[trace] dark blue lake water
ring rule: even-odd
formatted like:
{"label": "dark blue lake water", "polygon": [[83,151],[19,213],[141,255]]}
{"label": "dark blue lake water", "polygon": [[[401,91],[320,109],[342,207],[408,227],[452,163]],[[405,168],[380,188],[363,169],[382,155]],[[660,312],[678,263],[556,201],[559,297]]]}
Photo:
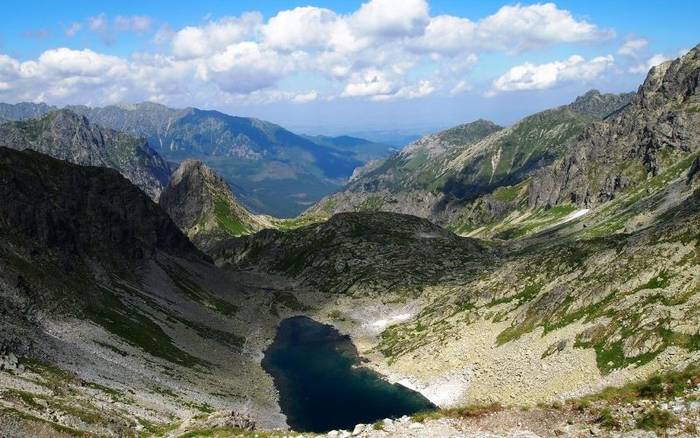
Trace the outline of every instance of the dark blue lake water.
{"label": "dark blue lake water", "polygon": [[361,367],[357,352],[349,337],[341,334],[334,328],[305,317],[294,317],[282,321],[272,344],[266,351],[262,364],[265,370],[272,375],[280,396],[280,405],[290,427],[298,431],[323,432],[335,429],[351,429],[358,423],[371,423],[384,418],[393,418],[436,408],[433,404],[420,394],[398,384],[391,384],[369,369]]}

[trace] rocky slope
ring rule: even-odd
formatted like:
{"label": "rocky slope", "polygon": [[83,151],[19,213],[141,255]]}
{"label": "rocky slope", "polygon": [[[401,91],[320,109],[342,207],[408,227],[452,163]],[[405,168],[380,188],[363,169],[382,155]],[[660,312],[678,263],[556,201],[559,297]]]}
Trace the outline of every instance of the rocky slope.
{"label": "rocky slope", "polygon": [[225,181],[201,161],[185,160],[173,174],[169,183],[160,196],[159,204],[163,209],[199,249],[208,252],[217,241],[248,234],[273,226],[270,218],[252,214],[240,204]]}
{"label": "rocky slope", "polygon": [[628,105],[601,121],[590,124],[571,141],[567,152],[549,166],[541,168],[528,180],[514,186],[501,188],[458,212],[452,219],[452,228],[464,234],[508,238],[519,237],[566,220],[568,214],[577,212],[584,213],[597,206],[610,205],[589,221],[589,236],[612,231],[629,231],[646,225],[658,212],[682,201],[688,194],[687,186],[676,183],[677,190],[665,191],[670,183],[686,176],[697,158],[700,142],[697,82],[700,72],[699,51],[697,47],[680,58],[653,68]]}
{"label": "rocky slope", "polygon": [[32,149],[72,163],[113,168],[117,170],[139,187],[153,199],[157,199],[162,189],[168,182],[170,171],[163,159],[142,140],[114,131],[97,127],[85,118],[67,110],[59,110],[47,114],[39,118],[5,123],[0,126],[0,146],[21,150]]}
{"label": "rocky slope", "polygon": [[425,220],[414,216],[380,212],[368,213],[343,213],[335,215],[328,221],[289,231],[265,230],[252,236],[223,242],[211,252],[218,264],[240,269],[255,268],[287,275],[299,281],[300,285],[327,292],[362,296],[394,293],[416,295],[423,286],[430,284],[450,284],[469,275],[470,266],[478,260],[482,262],[487,256],[487,250],[474,240],[457,236]]}
{"label": "rocky slope", "polygon": [[[276,403],[271,378],[263,372],[258,359],[267,336],[272,335],[278,316],[268,311],[279,293],[273,283],[263,293],[244,276],[220,271],[186,238],[160,207],[116,171],[99,167],[77,166],[30,150],[18,151],[0,147],[0,284],[0,429],[10,436],[59,436],[63,433],[120,436],[155,434],[164,425],[213,410],[231,410],[254,415],[260,425],[280,426],[285,423]],[[280,303],[274,306],[280,311],[286,308]]]}
{"label": "rocky slope", "polygon": [[530,116],[508,128],[502,129],[490,122],[478,121],[425,137],[407,146],[404,150],[380,163],[372,163],[370,167],[362,170],[342,191],[323,200],[306,213],[311,216],[321,216],[341,211],[374,210],[392,211],[414,214],[444,224],[452,221],[457,214],[502,187],[519,184],[536,170],[551,163],[567,150],[569,141],[588,124],[626,105],[631,100],[632,94],[617,95],[603,94],[593,90],[571,104]]}

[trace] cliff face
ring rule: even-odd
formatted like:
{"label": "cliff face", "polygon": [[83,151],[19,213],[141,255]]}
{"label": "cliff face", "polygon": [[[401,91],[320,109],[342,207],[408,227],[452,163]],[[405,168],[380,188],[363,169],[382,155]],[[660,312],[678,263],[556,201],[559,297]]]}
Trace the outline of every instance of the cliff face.
{"label": "cliff face", "polygon": [[668,62],[653,68],[630,104],[618,113],[601,122],[592,124],[577,138],[567,154],[552,166],[541,170],[533,180],[529,190],[529,206],[533,208],[569,202],[584,206],[594,206],[612,199],[624,189],[664,172],[672,166],[700,149],[700,49],[696,47],[674,62]]}
{"label": "cliff face", "polygon": [[227,183],[211,169],[200,161],[185,160],[173,175],[172,179],[161,195],[159,203],[183,232],[202,250],[207,251],[219,241],[229,238],[249,234],[271,225],[268,218],[252,214],[239,203]]}
{"label": "cliff face", "polygon": [[157,199],[163,187],[168,182],[170,171],[166,163],[144,140],[132,137],[123,133],[98,127],[92,124],[85,118],[67,110],[59,110],[45,115],[39,118],[6,123],[0,126],[0,145],[18,150],[31,149],[75,164],[107,167],[115,169],[140,188],[153,199]]}
{"label": "cliff face", "polygon": [[131,262],[141,260],[154,254],[158,250],[175,254],[199,253],[165,213],[142,192],[114,170],[97,167],[72,165],[30,150],[18,151],[0,147],[0,198],[4,207],[0,210],[0,232],[14,239],[20,239],[39,251],[46,249],[53,250],[66,257],[83,256],[108,262],[115,261]]}

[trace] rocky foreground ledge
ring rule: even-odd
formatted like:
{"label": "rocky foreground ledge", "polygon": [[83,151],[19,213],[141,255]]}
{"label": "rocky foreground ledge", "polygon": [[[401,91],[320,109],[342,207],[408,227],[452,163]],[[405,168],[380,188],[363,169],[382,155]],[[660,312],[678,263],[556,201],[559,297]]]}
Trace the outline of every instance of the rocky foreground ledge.
{"label": "rocky foreground ledge", "polygon": [[235,413],[224,414],[216,413],[202,419],[183,423],[172,436],[183,437],[205,436],[210,437],[307,438],[390,438],[394,437],[423,438],[533,438],[566,437],[576,438],[591,437],[641,438],[664,437],[700,437],[700,382],[697,377],[681,373],[673,376],[655,377],[642,384],[607,390],[596,396],[579,399],[563,404],[541,405],[531,408],[504,408],[499,405],[477,406],[384,420],[371,424],[359,424],[352,430],[335,430],[322,434],[311,434],[286,431],[256,431],[254,423]]}

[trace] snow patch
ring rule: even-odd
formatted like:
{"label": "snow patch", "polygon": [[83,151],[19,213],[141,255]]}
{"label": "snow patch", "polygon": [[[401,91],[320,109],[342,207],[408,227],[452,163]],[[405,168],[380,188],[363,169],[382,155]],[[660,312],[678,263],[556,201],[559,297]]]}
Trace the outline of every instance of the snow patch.
{"label": "snow patch", "polygon": [[590,210],[591,209],[582,209],[575,211],[570,214],[562,220],[559,224],[563,224],[574,220],[587,214]]}
{"label": "snow patch", "polygon": [[389,380],[393,382],[420,393],[438,407],[443,408],[449,408],[461,405],[468,390],[470,381],[473,377],[473,371],[470,366],[434,378],[427,381],[418,380],[414,378],[394,375],[387,376]]}
{"label": "snow patch", "polygon": [[371,323],[371,326],[377,329],[383,329],[390,325],[410,319],[412,315],[411,313],[403,313],[386,318],[377,320]]}

